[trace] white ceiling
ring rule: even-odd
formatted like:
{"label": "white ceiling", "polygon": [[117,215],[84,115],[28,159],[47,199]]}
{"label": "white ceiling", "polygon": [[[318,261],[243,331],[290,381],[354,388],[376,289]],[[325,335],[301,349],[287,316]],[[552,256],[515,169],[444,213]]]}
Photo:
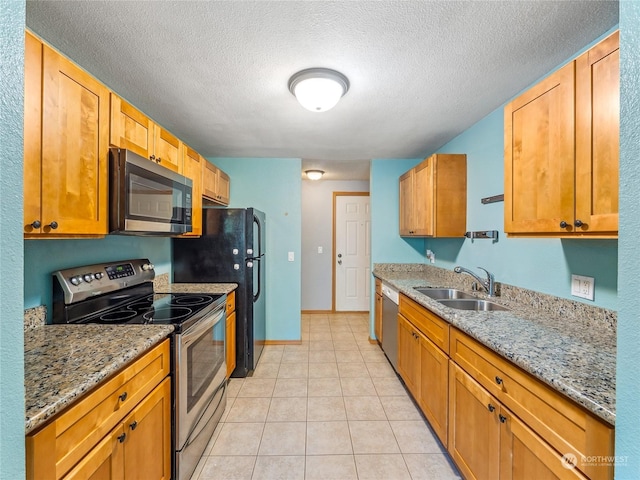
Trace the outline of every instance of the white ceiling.
{"label": "white ceiling", "polygon": [[[368,179],[369,158],[418,158],[433,152],[618,23],[618,1],[310,1],[27,1],[27,26],[147,114],[207,157],[302,157],[304,168],[322,168],[330,179]],[[333,110],[318,114],[303,109],[287,89],[288,78],[296,72],[313,66],[336,69],[350,78],[350,90]]]}

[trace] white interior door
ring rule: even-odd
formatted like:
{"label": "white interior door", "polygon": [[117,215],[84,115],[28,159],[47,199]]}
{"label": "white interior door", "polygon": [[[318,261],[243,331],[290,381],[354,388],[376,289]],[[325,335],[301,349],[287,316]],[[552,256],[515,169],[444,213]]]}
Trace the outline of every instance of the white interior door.
{"label": "white interior door", "polygon": [[335,280],[334,289],[335,311],[369,311],[371,274],[370,267],[370,196],[366,195],[347,195],[335,195],[335,201],[334,233],[335,239],[334,262]]}

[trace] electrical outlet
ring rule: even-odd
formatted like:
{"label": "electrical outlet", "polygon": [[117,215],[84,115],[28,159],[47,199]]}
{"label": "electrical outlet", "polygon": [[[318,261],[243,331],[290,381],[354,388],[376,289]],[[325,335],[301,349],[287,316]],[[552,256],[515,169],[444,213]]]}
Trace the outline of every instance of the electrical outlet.
{"label": "electrical outlet", "polygon": [[572,274],[571,279],[571,295],[593,301],[594,299],[594,292],[595,282],[593,277],[581,276]]}
{"label": "electrical outlet", "polygon": [[322,254],[323,252],[323,248],[322,246],[318,246],[317,248],[317,252],[318,254]]}
{"label": "electrical outlet", "polygon": [[426,257],[433,265],[435,262],[435,253],[431,250],[428,249],[426,252]]}

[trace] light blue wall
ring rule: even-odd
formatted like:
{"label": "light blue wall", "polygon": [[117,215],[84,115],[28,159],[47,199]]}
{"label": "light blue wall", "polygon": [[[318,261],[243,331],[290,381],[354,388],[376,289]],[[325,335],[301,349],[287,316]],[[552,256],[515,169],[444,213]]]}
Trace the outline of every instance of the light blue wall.
{"label": "light blue wall", "polygon": [[0,463],[0,479],[19,479],[25,477],[24,452],[24,372],[22,274],[23,270],[22,218],[23,203],[22,198],[23,118],[25,1],[0,0],[0,76],[2,83],[0,90],[0,221]]}
{"label": "light blue wall", "polygon": [[420,162],[423,159],[375,159],[371,161],[370,180],[371,220],[371,263],[422,263],[425,259],[425,240],[420,238],[399,238],[399,176]]}
{"label": "light blue wall", "polygon": [[51,272],[61,269],[98,263],[131,259],[136,258],[149,258],[156,268],[156,274],[170,273],[171,263],[170,247],[172,241],[168,238],[161,238],[117,235],[110,235],[102,239],[70,240],[25,240],[24,245],[25,258],[24,263],[24,307],[28,308],[40,305],[47,305],[49,313],[51,306],[52,283]]}
{"label": "light blue wall", "polygon": [[467,267],[483,266],[494,273],[498,281],[546,293],[582,301],[570,295],[570,273],[595,277],[595,301],[587,303],[613,309],[617,309],[617,240],[507,239],[504,233],[504,202],[482,205],[481,198],[504,193],[503,136],[503,105],[437,151],[444,153],[467,153],[467,230],[499,230],[499,241],[493,244],[491,240],[449,239],[403,239],[398,236],[398,177],[412,166],[417,160],[406,160],[401,169],[399,160],[373,160],[372,165],[372,208],[373,222],[372,263],[405,261],[424,263],[427,247],[436,253],[436,266],[452,269],[457,263]]}
{"label": "light blue wall", "polygon": [[[213,158],[209,159],[227,173],[231,179],[231,207],[253,207],[266,213],[267,228],[266,232],[267,252],[266,276],[267,288],[266,302],[267,340],[301,340],[300,314],[301,306],[301,159],[255,158]],[[288,262],[287,254],[294,251],[295,262]]]}
{"label": "light blue wall", "polygon": [[640,303],[640,261],[637,236],[640,229],[640,61],[640,2],[622,1],[620,5],[621,50],[621,124],[620,177],[619,302],[616,405],[616,455],[624,457],[616,464],[616,479],[637,480],[640,476],[640,383],[637,378],[640,367],[640,325],[639,321]]}
{"label": "light blue wall", "polygon": [[572,273],[595,277],[595,301],[589,303],[612,309],[617,309],[617,240],[575,240],[507,238],[504,232],[504,202],[482,205],[481,198],[504,193],[503,132],[504,119],[501,107],[437,151],[445,153],[466,153],[468,190],[467,197],[467,229],[471,231],[480,230],[499,230],[499,241],[462,239],[429,239],[426,246],[436,253],[436,266],[452,269],[457,263],[470,268],[481,266],[494,273],[498,281],[558,296],[580,300],[570,295],[570,278]]}

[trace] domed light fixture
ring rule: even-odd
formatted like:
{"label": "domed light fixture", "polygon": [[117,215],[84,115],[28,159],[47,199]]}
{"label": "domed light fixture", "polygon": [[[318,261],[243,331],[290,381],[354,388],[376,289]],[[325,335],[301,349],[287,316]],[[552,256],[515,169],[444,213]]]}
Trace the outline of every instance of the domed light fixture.
{"label": "domed light fixture", "polygon": [[305,173],[308,179],[311,180],[317,180],[321,179],[325,172],[321,170],[306,170]]}
{"label": "domed light fixture", "polygon": [[349,89],[349,81],[346,76],[334,70],[323,68],[310,68],[296,73],[289,79],[289,89],[303,107],[314,112],[324,112],[334,107],[340,99]]}

